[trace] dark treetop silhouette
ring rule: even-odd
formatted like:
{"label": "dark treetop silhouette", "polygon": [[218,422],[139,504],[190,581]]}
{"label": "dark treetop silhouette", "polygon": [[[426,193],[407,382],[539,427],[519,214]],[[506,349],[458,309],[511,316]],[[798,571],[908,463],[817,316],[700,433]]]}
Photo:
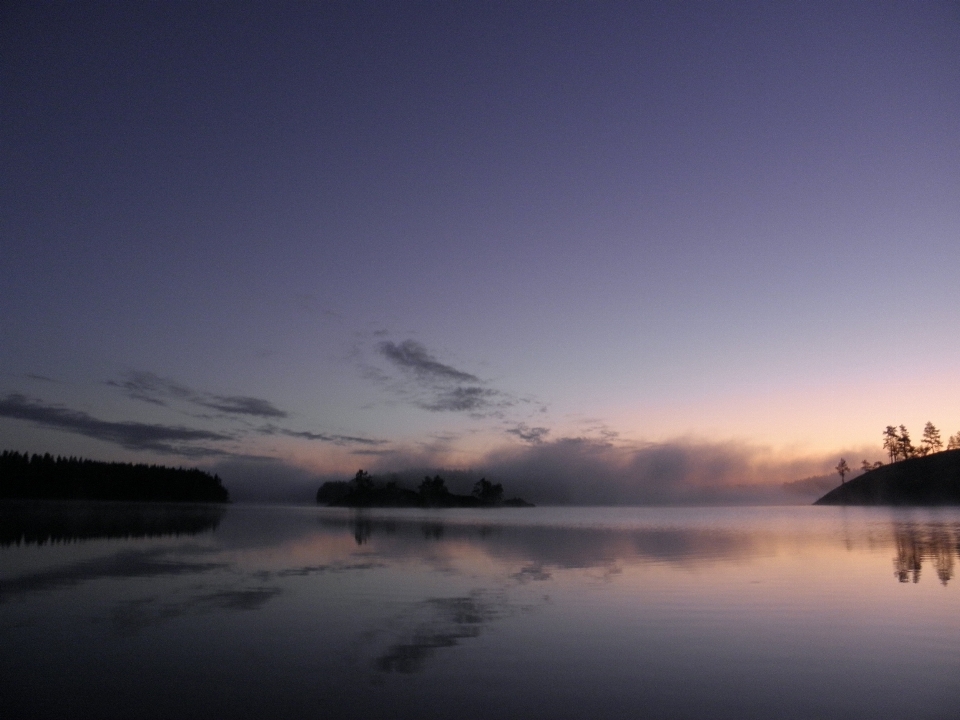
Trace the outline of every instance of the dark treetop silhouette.
{"label": "dark treetop silhouette", "polygon": [[503,499],[503,489],[500,483],[491,483],[484,478],[475,483],[471,495],[459,495],[450,492],[443,478],[438,475],[424,478],[417,491],[404,488],[394,481],[378,485],[372,476],[363,470],[359,470],[353,480],[325,482],[317,491],[316,501],[332,506],[355,507],[529,507],[533,505],[519,498]]}
{"label": "dark treetop silhouette", "polygon": [[874,468],[832,490],[816,501],[817,505],[960,505],[960,450],[950,450],[919,456]]}
{"label": "dark treetop silhouette", "polygon": [[890,460],[890,465],[863,460],[861,466],[863,474],[849,483],[843,484],[844,476],[851,471],[845,460],[841,459],[836,469],[841,478],[841,486],[824,495],[814,504],[868,505],[960,505],[960,432],[949,438],[945,452],[939,429],[928,421],[925,426],[920,446],[914,446],[907,428],[902,424],[897,427],[890,425],[883,430],[883,448]]}
{"label": "dark treetop silhouette", "polygon": [[4,451],[0,456],[0,499],[112,500],[133,501],[190,502],[229,502],[228,494],[219,477],[196,469],[171,468],[154,465],[99,462],[80,458],[68,458]]}

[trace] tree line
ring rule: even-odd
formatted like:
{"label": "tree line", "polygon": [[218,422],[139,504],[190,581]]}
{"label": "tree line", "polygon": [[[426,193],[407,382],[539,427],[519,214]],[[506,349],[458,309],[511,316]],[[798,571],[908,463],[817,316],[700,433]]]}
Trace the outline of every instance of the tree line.
{"label": "tree line", "polygon": [[68,499],[181,502],[228,502],[228,493],[218,476],[196,469],[172,468],[156,465],[100,462],[81,458],[21,453],[14,451],[3,451],[0,455],[0,499]]}
{"label": "tree line", "polygon": [[[960,431],[949,437],[945,448],[940,430],[929,421],[925,425],[919,445],[914,446],[908,429],[902,424],[898,426],[888,425],[883,432],[883,449],[887,454],[891,464],[903,460],[930,455],[945,450],[960,450]],[[843,457],[835,469],[840,476],[842,485],[846,475],[851,472],[851,468]],[[881,467],[884,463],[880,461],[872,463],[864,459],[861,464],[861,471],[866,472]]]}

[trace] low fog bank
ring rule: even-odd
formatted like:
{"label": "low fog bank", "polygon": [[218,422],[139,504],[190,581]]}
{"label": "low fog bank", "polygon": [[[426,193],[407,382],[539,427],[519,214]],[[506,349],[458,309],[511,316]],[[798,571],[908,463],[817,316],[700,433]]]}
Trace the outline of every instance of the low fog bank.
{"label": "low fog bank", "polygon": [[736,443],[711,443],[680,441],[621,448],[610,443],[578,438],[559,440],[530,447],[500,451],[490,455],[484,464],[486,471],[520,494],[543,503],[598,505],[653,505],[776,504],[809,502],[816,498],[792,492],[783,483],[822,469],[822,460],[780,460],[759,449]]}
{"label": "low fog bank", "polygon": [[[279,459],[267,458],[232,458],[215,464],[209,469],[220,476],[229,493],[231,502],[303,503],[314,501],[317,489],[321,481],[316,474],[306,469]],[[337,475],[336,479],[345,479]]]}
{"label": "low fog bank", "polygon": [[831,454],[788,459],[767,449],[736,442],[714,443],[685,440],[628,447],[590,438],[566,438],[548,442],[499,449],[487,455],[468,471],[442,470],[422,464],[419,469],[393,473],[387,465],[370,469],[382,477],[391,476],[413,486],[426,474],[440,473],[454,491],[465,492],[480,476],[503,484],[507,496],[518,496],[539,504],[595,505],[809,504],[839,482],[828,472],[837,459]]}
{"label": "low fog bank", "polygon": [[[442,460],[398,454],[359,464],[381,481],[393,480],[414,490],[425,475],[440,474],[454,493],[468,493],[481,476],[504,485],[506,497],[518,496],[541,505],[684,505],[809,504],[840,482],[830,471],[838,456],[821,455],[790,459],[761,447],[735,442],[715,443],[686,440],[628,446],[587,438],[566,438],[548,442],[502,448],[485,455],[470,469],[444,467]],[[313,502],[318,486],[328,480],[349,480],[354,472],[324,476],[277,459],[230,459],[211,468],[221,476],[235,502]]]}

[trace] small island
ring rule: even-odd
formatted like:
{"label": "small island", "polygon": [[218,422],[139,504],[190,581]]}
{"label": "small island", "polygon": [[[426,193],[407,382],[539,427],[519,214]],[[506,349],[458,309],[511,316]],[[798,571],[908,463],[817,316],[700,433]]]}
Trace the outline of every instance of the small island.
{"label": "small island", "polygon": [[531,503],[519,498],[504,499],[501,483],[492,483],[483,478],[475,483],[471,495],[459,495],[450,492],[443,478],[438,475],[424,478],[417,491],[401,487],[395,480],[380,484],[368,473],[361,469],[351,481],[331,481],[323,483],[317,492],[316,503],[339,507],[388,507],[392,508],[411,507],[430,508],[533,507]]}
{"label": "small island", "polygon": [[202,502],[225,503],[229,501],[228,492],[219,477],[198,469],[171,468],[157,465],[100,462],[81,458],[54,457],[49,454],[43,455],[4,451],[0,455],[0,499],[33,500],[90,500],[152,502]]}
{"label": "small island", "polygon": [[888,426],[884,432],[884,448],[890,459],[889,463],[862,461],[863,474],[845,483],[843,478],[851,469],[842,457],[836,469],[841,478],[841,484],[817,500],[814,505],[913,506],[931,506],[960,505],[960,433],[950,438],[945,451],[938,429],[928,422],[920,446],[914,447],[905,426]]}

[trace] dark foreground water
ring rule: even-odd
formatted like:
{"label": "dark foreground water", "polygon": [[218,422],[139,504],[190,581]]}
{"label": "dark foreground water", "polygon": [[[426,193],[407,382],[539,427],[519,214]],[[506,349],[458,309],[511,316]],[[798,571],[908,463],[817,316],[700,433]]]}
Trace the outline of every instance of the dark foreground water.
{"label": "dark foreground water", "polygon": [[47,506],[0,507],[0,717],[12,718],[521,718],[952,718],[960,716],[960,579],[956,579],[960,511],[817,508],[682,509],[588,508],[358,512],[307,507]]}

